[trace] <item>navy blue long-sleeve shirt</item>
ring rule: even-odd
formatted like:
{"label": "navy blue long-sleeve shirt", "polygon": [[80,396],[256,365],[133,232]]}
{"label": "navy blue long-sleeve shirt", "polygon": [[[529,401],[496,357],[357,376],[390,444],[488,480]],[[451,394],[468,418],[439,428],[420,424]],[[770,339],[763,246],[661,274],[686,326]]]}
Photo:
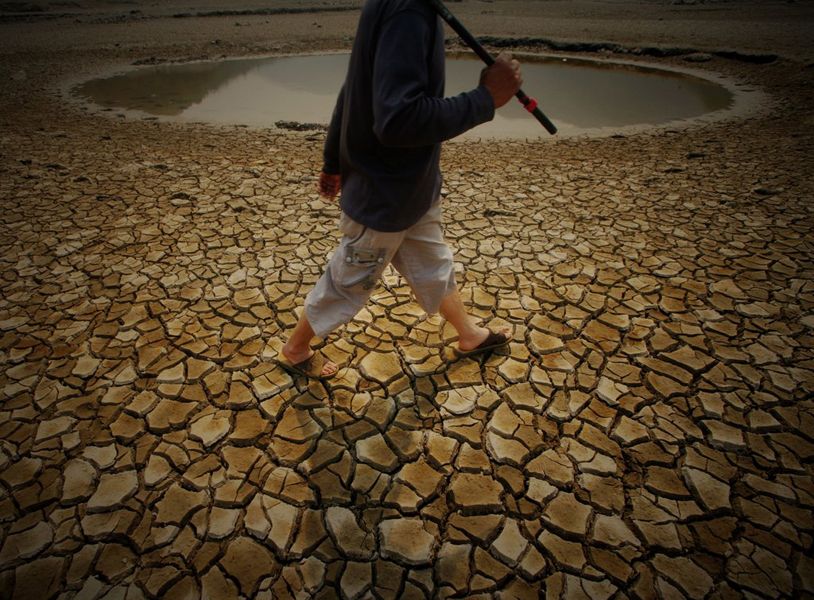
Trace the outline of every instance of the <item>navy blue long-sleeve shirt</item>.
{"label": "navy blue long-sleeve shirt", "polygon": [[326,139],[323,168],[326,173],[341,174],[342,182],[341,209],[360,224],[381,231],[401,231],[416,223],[427,211],[440,192],[441,180],[439,164],[441,143],[493,118],[494,106],[490,93],[482,85],[454,97],[444,98],[444,34],[441,20],[425,0],[367,0],[362,10],[345,82],[338,98]]}

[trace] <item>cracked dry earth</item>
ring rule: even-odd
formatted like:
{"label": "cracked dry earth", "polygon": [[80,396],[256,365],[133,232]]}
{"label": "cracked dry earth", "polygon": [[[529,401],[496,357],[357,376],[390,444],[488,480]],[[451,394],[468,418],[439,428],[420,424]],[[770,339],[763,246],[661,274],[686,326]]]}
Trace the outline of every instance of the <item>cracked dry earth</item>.
{"label": "cracked dry earth", "polygon": [[[806,99],[786,102],[772,118],[616,139],[449,145],[444,152],[446,228],[466,302],[484,322],[513,328],[511,347],[478,360],[449,360],[454,333],[439,318],[422,315],[401,278],[389,271],[366,309],[324,348],[343,370],[326,384],[291,379],[273,360],[336,240],[337,207],[316,198],[322,135],[217,129],[59,114],[45,102],[40,127],[15,126],[12,113],[2,137],[0,243],[0,595],[4,598],[515,598],[790,597],[814,593],[813,370],[814,295],[810,197],[811,124],[794,118]],[[800,75],[794,67],[774,66],[792,79]]]}

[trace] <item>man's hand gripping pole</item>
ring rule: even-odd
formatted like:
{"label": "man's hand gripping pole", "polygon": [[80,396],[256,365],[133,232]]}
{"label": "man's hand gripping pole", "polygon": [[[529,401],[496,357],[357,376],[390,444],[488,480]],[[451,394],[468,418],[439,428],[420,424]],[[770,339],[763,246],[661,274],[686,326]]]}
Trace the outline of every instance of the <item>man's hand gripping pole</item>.
{"label": "man's hand gripping pole", "polygon": [[[434,9],[449,25],[459,36],[480,58],[488,67],[496,61],[491,55],[458,20],[447,8],[441,0],[427,0]],[[536,100],[526,95],[522,90],[518,90],[515,95],[528,112],[529,112],[540,122],[549,133],[553,135],[557,132],[557,128],[542,112],[539,108]]]}

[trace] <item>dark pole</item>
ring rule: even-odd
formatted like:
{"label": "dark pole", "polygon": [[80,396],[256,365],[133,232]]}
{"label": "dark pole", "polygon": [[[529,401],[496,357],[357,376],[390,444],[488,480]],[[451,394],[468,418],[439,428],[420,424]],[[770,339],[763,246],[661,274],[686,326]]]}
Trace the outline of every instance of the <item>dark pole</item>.
{"label": "dark pole", "polygon": [[[441,0],[427,0],[439,14],[459,36],[480,58],[486,65],[491,65],[496,61],[491,55],[458,20],[447,8]],[[542,112],[538,107],[536,100],[526,95],[521,89],[517,91],[516,96],[528,112],[532,114],[545,128],[552,135],[557,132],[557,128]]]}

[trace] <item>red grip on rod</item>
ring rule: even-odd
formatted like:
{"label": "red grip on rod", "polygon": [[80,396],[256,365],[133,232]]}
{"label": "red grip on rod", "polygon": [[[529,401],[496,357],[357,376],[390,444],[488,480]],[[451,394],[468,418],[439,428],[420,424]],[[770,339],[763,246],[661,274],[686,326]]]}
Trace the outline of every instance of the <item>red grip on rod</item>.
{"label": "red grip on rod", "polygon": [[534,111],[538,106],[536,99],[528,97],[526,102],[522,102],[525,108],[528,112],[533,113]]}

